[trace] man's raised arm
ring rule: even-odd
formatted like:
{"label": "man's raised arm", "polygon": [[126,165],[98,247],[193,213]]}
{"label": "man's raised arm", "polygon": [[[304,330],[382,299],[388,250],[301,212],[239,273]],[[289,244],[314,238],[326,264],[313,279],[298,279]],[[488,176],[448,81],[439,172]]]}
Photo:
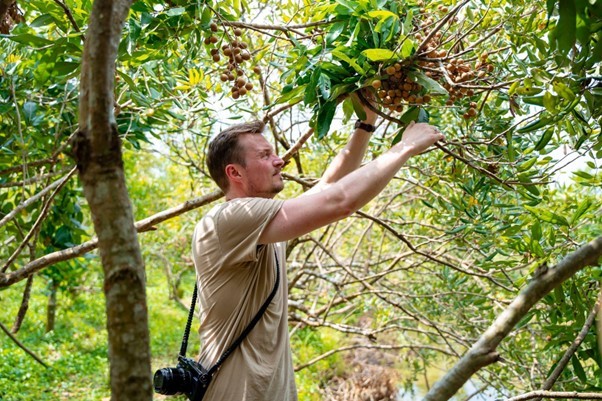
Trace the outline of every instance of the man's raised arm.
{"label": "man's raised arm", "polygon": [[[360,166],[366,152],[371,136],[372,132],[360,127],[355,129],[345,147],[337,155],[325,170],[319,182],[303,195],[315,193],[320,191],[338,181],[343,177],[355,170]],[[364,104],[363,106],[366,117],[362,122],[364,126],[370,126],[374,127],[377,119],[377,114]]]}
{"label": "man's raised arm", "polygon": [[348,216],[361,208],[380,193],[410,157],[419,154],[444,137],[435,127],[424,123],[411,123],[403,133],[402,140],[376,159],[354,171],[349,173],[333,183],[316,192],[285,201],[280,210],[268,225],[259,239],[259,243],[271,243],[290,240]]}

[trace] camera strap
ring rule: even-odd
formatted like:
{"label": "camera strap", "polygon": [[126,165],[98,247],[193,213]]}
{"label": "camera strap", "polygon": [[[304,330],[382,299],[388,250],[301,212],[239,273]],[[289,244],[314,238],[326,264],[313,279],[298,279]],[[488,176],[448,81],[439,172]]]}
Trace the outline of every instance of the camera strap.
{"label": "camera strap", "polygon": [[[210,378],[216,372],[226,359],[242,342],[245,338],[252,330],[264,314],[275,295],[279,286],[280,274],[280,268],[277,254],[274,248],[274,252],[276,264],[276,277],[274,286],[268,297],[254,317],[251,321],[239,336],[220,357],[216,363],[206,372]],[[180,357],[185,357],[190,329],[194,315],[194,311],[198,293],[197,285],[195,281],[191,305],[180,352]]]}

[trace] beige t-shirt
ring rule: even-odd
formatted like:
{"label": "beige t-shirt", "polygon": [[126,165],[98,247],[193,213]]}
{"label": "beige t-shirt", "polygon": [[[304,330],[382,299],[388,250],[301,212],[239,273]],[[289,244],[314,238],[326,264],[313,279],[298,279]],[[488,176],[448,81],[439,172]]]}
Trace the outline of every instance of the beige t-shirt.
{"label": "beige t-shirt", "polygon": [[275,296],[265,313],[242,343],[225,361],[214,377],[203,401],[273,401],[296,401],[297,397],[289,340],[287,314],[288,287],[286,278],[285,243],[257,245],[257,241],[266,226],[281,208],[283,201],[259,198],[240,198],[214,207],[196,226],[192,245],[194,262],[196,267],[201,309],[201,324],[199,330],[201,341],[200,363],[207,369],[214,365],[223,353],[243,331],[256,314],[271,292],[275,282],[275,252],[280,266],[280,284]]}

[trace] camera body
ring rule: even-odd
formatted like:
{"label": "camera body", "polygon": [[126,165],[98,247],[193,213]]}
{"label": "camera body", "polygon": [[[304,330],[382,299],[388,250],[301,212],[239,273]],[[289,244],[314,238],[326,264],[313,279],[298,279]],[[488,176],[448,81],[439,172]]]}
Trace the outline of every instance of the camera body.
{"label": "camera body", "polygon": [[212,374],[200,364],[193,360],[180,355],[178,358],[178,365],[174,368],[163,368],[156,371],[153,378],[154,389],[157,393],[165,395],[175,395],[184,394],[191,401],[201,401],[203,398],[212,378]]}

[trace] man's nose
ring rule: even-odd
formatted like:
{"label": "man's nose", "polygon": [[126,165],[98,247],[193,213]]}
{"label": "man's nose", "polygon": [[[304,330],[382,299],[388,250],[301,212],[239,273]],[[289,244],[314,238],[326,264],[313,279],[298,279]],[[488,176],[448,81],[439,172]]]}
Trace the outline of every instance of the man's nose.
{"label": "man's nose", "polygon": [[276,166],[280,167],[285,165],[285,163],[283,159],[276,155],[275,154],[273,164]]}

